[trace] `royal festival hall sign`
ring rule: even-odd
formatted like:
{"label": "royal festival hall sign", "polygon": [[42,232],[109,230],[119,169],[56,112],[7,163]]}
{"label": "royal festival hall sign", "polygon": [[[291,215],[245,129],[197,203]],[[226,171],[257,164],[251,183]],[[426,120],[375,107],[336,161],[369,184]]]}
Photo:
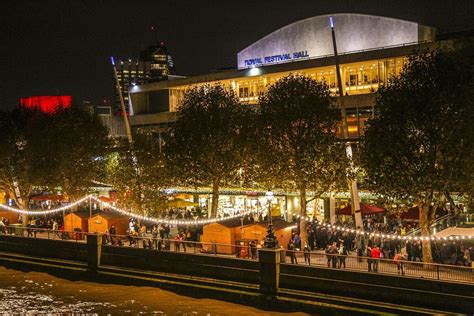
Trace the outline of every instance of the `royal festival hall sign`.
{"label": "royal festival hall sign", "polygon": [[260,66],[266,64],[276,63],[283,62],[288,62],[288,61],[300,59],[309,57],[309,56],[306,50],[305,51],[301,51],[290,53],[286,53],[262,57],[247,59],[244,61],[245,65],[245,67],[251,67]]}

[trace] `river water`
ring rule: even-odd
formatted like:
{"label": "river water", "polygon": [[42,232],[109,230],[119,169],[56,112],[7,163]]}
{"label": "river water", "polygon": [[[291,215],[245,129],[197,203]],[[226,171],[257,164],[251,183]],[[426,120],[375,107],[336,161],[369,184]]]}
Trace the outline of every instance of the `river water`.
{"label": "river water", "polygon": [[14,270],[0,266],[0,315],[113,315],[179,315],[183,316],[210,315],[307,315],[303,313],[280,313],[263,311],[252,307],[210,299],[203,299],[188,297],[154,287],[106,284],[83,281],[72,281],[54,276],[41,272],[37,272]]}

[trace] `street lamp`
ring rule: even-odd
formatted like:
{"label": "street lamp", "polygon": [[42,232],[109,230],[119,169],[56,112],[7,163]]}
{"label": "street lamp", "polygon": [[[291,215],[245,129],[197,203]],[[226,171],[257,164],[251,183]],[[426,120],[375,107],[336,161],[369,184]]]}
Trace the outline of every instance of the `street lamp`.
{"label": "street lamp", "polygon": [[272,220],[271,207],[271,203],[275,194],[271,191],[267,191],[266,194],[265,193],[268,203],[268,218],[269,216],[268,223],[267,237],[266,235],[264,244],[265,248],[276,248],[277,246],[277,240],[274,234],[273,229]]}

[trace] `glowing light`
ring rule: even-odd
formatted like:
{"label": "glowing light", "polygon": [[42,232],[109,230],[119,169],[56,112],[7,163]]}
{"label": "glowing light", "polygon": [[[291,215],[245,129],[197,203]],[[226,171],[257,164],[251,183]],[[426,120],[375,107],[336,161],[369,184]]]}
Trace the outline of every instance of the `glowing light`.
{"label": "glowing light", "polygon": [[329,18],[330,28],[333,29],[334,29],[334,23],[333,18],[331,15]]}
{"label": "glowing light", "polygon": [[53,113],[57,110],[63,108],[70,108],[72,101],[72,96],[33,96],[20,99],[20,106],[31,109],[38,109],[45,113],[49,114]]}

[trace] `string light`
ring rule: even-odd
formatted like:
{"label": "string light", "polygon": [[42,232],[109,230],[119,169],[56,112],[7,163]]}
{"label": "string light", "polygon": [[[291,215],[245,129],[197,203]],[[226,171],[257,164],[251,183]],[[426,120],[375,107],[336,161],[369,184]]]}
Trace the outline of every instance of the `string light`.
{"label": "string light", "polygon": [[[106,207],[123,215],[150,222],[167,224],[170,225],[200,225],[220,222],[244,216],[252,213],[252,211],[247,211],[239,214],[235,214],[228,217],[188,220],[164,219],[135,214],[130,211],[124,210],[109,203],[101,200],[93,195],[88,195],[70,204],[53,209],[43,211],[23,210],[0,204],[0,209],[28,215],[46,215],[61,212],[73,208],[73,207],[82,203],[89,199],[97,202]],[[361,234],[385,238],[408,240],[442,240],[447,240],[447,237],[437,237],[433,235],[425,236],[405,236],[394,234],[388,234],[376,232],[368,232],[359,230],[349,229],[345,227],[318,222],[316,222],[316,227],[320,228],[322,227],[345,231],[349,231],[358,235]],[[460,235],[458,236],[449,236],[449,240],[473,239],[473,236]],[[305,219],[310,220],[307,216]],[[297,214],[297,218],[301,217]]]}
{"label": "string light", "polygon": [[447,237],[438,237],[434,235],[422,236],[403,236],[399,234],[389,234],[378,232],[370,232],[345,228],[345,227],[329,224],[320,222],[316,222],[316,228],[322,229],[325,228],[334,229],[340,231],[340,230],[349,232],[354,233],[358,235],[362,234],[371,237],[377,237],[394,239],[403,240],[427,240],[425,241],[434,240],[460,240],[473,239],[473,236],[461,235],[456,235],[455,237],[451,236]]}
{"label": "string light", "polygon": [[0,204],[0,209],[5,209],[3,210],[11,211],[22,214],[33,215],[45,215],[52,214],[64,211],[74,207],[78,205],[91,198],[92,198],[92,195],[88,195],[70,204],[53,209],[46,210],[42,211],[28,210],[24,210],[11,207],[6,205]]}
{"label": "string light", "polygon": [[253,212],[249,211],[239,214],[235,214],[227,217],[219,218],[200,219],[192,220],[186,220],[166,219],[151,217],[135,214],[130,211],[124,210],[120,208],[110,204],[111,203],[104,202],[94,196],[91,196],[91,199],[98,202],[104,206],[113,210],[120,214],[146,221],[150,222],[167,224],[170,225],[198,225],[214,223],[225,221],[236,218],[244,216]]}

